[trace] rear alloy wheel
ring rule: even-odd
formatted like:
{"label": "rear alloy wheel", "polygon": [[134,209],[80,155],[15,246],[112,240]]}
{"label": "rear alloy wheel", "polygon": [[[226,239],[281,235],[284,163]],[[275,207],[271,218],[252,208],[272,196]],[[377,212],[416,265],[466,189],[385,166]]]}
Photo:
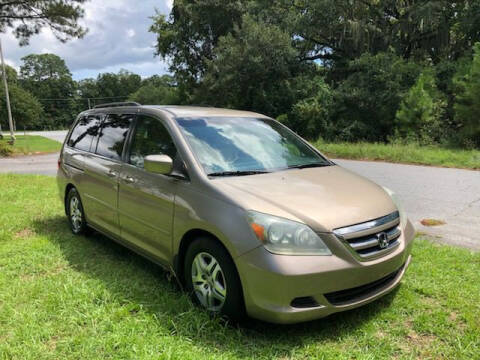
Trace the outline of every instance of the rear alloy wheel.
{"label": "rear alloy wheel", "polygon": [[77,190],[74,188],[72,188],[67,195],[66,204],[67,215],[69,220],[71,229],[74,234],[85,234],[87,229],[86,221],[84,212],[81,200]]}
{"label": "rear alloy wheel", "polygon": [[242,287],[235,265],[229,254],[226,250],[217,240],[207,237],[201,237],[191,243],[186,252],[184,264],[184,279],[187,291],[191,294],[192,300],[211,313],[223,315],[234,321],[240,321],[245,319],[245,310]]}

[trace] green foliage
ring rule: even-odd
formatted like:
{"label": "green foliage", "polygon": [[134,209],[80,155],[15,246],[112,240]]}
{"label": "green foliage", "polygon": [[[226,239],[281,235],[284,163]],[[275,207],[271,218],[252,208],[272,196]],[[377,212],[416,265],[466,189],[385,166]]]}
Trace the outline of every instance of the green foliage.
{"label": "green foliage", "polygon": [[22,155],[38,153],[52,153],[60,151],[62,145],[60,142],[46,138],[41,136],[33,135],[17,135],[14,145],[7,144],[10,139],[10,136],[5,136],[3,140],[0,138],[0,156],[4,156],[16,155],[21,154]]}
{"label": "green foliage", "polygon": [[465,140],[472,145],[480,146],[480,67],[480,43],[476,43],[474,47],[474,54],[473,59],[465,74],[459,74],[456,80],[458,94],[457,94],[455,106],[456,115],[456,119],[462,126],[461,132]]}
{"label": "green foliage", "polygon": [[360,142],[355,143],[347,142],[338,142],[332,143],[326,142],[320,139],[313,144],[322,152],[333,158],[365,160],[378,161],[376,160],[398,163],[425,165],[455,168],[463,168],[480,170],[480,150],[465,150],[428,145],[423,145],[413,142],[408,143],[398,142],[393,142],[389,144],[382,143]]}
{"label": "green foliage", "polygon": [[4,141],[5,140],[0,139],[0,157],[7,157],[12,155],[13,154],[13,150],[11,146]]}
{"label": "green foliage", "polygon": [[[9,66],[6,66],[7,79],[9,90],[12,117],[18,130],[26,128],[30,129],[35,127],[44,120],[45,115],[42,106],[35,97],[35,96],[28,91],[20,87],[16,70]],[[7,107],[6,102],[5,89],[2,82],[0,86],[0,124],[2,129],[9,129],[8,120]]]}
{"label": "green foliage", "polygon": [[389,135],[393,134],[394,124],[393,120],[400,103],[402,96],[414,83],[420,71],[420,66],[391,53],[383,53],[375,55],[365,54],[356,60],[350,62],[344,71],[348,74],[335,90],[334,98],[335,106],[335,111],[332,117],[336,130],[335,139],[350,141],[366,140],[371,141],[386,141]]}
{"label": "green foliage", "polygon": [[178,104],[180,100],[178,94],[177,89],[173,87],[161,86],[156,86],[153,84],[147,84],[142,86],[128,98],[128,100],[137,102],[141,104],[148,105],[169,105]]}
{"label": "green foliage", "polygon": [[234,26],[240,24],[244,10],[245,0],[204,0],[200,1],[182,0],[175,0],[170,14],[168,18],[158,12],[153,18],[153,23],[149,30],[157,35],[156,54],[171,60],[170,70],[181,80],[191,86],[195,84],[196,80],[203,75],[207,66],[206,61],[214,59],[213,51],[217,45],[220,37],[228,34],[234,30]]}
{"label": "green foliage", "polygon": [[47,128],[64,128],[70,125],[73,121],[76,115],[77,109],[74,102],[74,98],[76,87],[71,74],[63,59],[53,54],[32,54],[22,58],[23,63],[20,68],[20,77],[19,82],[22,88],[30,92],[39,100],[43,107],[47,118],[43,124],[37,124],[36,128],[42,128],[42,125]]}
{"label": "green foliage", "polygon": [[[220,2],[216,0],[174,0],[172,11],[168,18],[160,14],[155,15],[150,31],[157,35],[156,54],[169,61],[183,102],[193,102],[260,111],[279,118],[297,131],[309,137],[322,136],[328,139],[386,141],[394,136],[396,127],[395,118],[401,102],[411,88],[422,71],[429,68],[435,75],[435,81],[441,94],[432,97],[434,114],[423,128],[422,141],[448,142],[456,136],[460,120],[454,114],[455,89],[452,80],[463,57],[471,52],[471,43],[480,37],[480,1],[394,1],[388,0],[366,1],[337,0],[303,1],[231,0]],[[301,88],[309,88],[309,79],[317,77],[318,68],[331,90],[306,93]]]}
{"label": "green foliage", "polygon": [[333,93],[329,85],[325,83],[323,77],[319,76],[310,78],[301,76],[296,79],[297,86],[304,94],[298,102],[294,104],[291,112],[287,115],[281,116],[278,119],[294,130],[300,135],[310,139],[317,139],[319,136],[325,138],[331,137],[333,129],[330,119],[333,108]]}
{"label": "green foliage", "polygon": [[400,138],[414,140],[423,143],[429,143],[438,142],[442,139],[443,126],[443,119],[446,104],[438,90],[432,72],[428,71],[424,71],[418,78],[415,84],[408,92],[405,96],[396,115],[396,130],[397,134]]}
{"label": "green foliage", "polygon": [[198,102],[212,105],[243,109],[248,109],[273,115],[278,115],[286,112],[291,108],[293,97],[290,81],[294,73],[293,63],[297,52],[290,46],[290,37],[279,28],[255,21],[251,17],[247,16],[243,18],[241,26],[237,26],[231,34],[221,38],[214,52],[214,60],[207,61],[207,71],[196,95]]}
{"label": "green foliage", "polygon": [[[140,88],[142,80],[140,76],[123,69],[116,74],[112,73],[107,73],[99,74],[96,81],[97,92],[102,97],[115,97],[119,99],[113,99],[112,101],[124,101],[128,96],[136,91]],[[107,98],[107,101],[101,101],[104,102],[110,102]]]}
{"label": "green foliage", "polygon": [[80,6],[87,0],[61,0],[49,1],[27,0],[6,1],[4,0],[0,2],[0,32],[6,32],[8,28],[12,29],[15,36],[19,39],[20,45],[27,45],[31,36],[39,33],[43,27],[48,27],[52,32],[60,41],[64,42],[69,39],[82,37],[86,33],[86,29],[79,25],[78,21],[83,17],[84,12]]}
{"label": "green foliage", "polygon": [[[16,70],[10,66],[6,65],[5,64],[6,74],[8,84],[17,84],[18,82],[18,75]],[[0,69],[1,71],[1,67]]]}
{"label": "green foliage", "polygon": [[[45,115],[42,106],[36,98],[29,92],[15,84],[11,84],[9,87],[10,103],[11,105],[12,117],[15,121],[17,130],[30,129],[38,128],[45,124]],[[3,129],[8,129],[8,122],[7,111],[4,86],[0,86],[0,122]]]}

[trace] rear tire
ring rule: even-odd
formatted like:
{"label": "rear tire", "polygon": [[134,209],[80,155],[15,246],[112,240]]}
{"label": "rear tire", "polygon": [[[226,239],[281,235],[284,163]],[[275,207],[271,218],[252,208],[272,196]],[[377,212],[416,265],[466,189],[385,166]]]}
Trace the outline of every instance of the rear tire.
{"label": "rear tire", "polygon": [[238,322],[245,319],[245,310],[243,294],[240,280],[234,263],[225,248],[212,238],[202,237],[191,243],[187,250],[184,265],[184,278],[187,291],[191,296],[193,301],[212,314],[219,314],[225,316],[231,320]]}
{"label": "rear tire", "polygon": [[86,234],[88,230],[84,211],[80,196],[78,192],[75,188],[71,188],[68,193],[66,198],[65,205],[66,212],[70,225],[72,232],[76,235]]}

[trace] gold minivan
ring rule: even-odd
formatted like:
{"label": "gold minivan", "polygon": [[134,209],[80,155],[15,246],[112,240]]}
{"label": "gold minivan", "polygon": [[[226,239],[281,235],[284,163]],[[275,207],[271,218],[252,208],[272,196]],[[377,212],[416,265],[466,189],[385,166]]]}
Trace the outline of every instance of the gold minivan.
{"label": "gold minivan", "polygon": [[92,228],[159,264],[172,272],[197,304],[211,312],[223,314],[237,321],[247,316],[277,323],[292,323],[315,319],[366,304],[388,293],[399,284],[410,262],[414,230],[392,192],[335,164],[290,130],[275,120],[256,113],[203,107],[171,106],[144,106],[134,103],[114,103],[99,106],[80,114],[70,130],[61,152],[57,179],[61,197],[73,232],[79,235]]}

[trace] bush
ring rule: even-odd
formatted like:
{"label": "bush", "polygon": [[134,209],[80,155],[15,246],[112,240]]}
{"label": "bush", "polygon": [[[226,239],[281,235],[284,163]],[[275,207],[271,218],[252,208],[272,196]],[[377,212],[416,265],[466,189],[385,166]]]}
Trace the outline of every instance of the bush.
{"label": "bush", "polygon": [[[41,124],[45,123],[45,114],[42,106],[36,98],[29,92],[15,84],[9,84],[9,90],[11,105],[12,116],[16,124],[17,130],[41,128]],[[0,121],[2,121],[2,128],[8,128],[8,122],[4,88],[3,85],[0,89]]]}
{"label": "bush", "polygon": [[345,141],[357,141],[361,140],[372,141],[386,141],[394,132],[394,119],[403,95],[415,82],[421,70],[419,65],[405,60],[400,57],[390,53],[381,53],[376,55],[365,54],[356,60],[350,62],[344,71],[348,74],[345,80],[341,82],[334,92],[335,112],[332,117],[336,133],[335,139]]}
{"label": "bush", "polygon": [[291,112],[287,115],[280,116],[278,120],[284,123],[302,136],[311,139],[317,139],[319,136],[323,138],[329,138],[332,132],[330,116],[333,103],[332,92],[329,86],[325,82],[322,77],[309,78],[303,77],[296,79],[296,87],[301,91],[305,93],[304,97],[294,105]]}
{"label": "bush", "polygon": [[417,141],[421,144],[431,144],[440,142],[445,137],[443,123],[445,112],[446,102],[438,90],[435,81],[432,71],[424,71],[418,78],[415,84],[404,97],[395,118],[396,132],[396,136],[405,139]]}
{"label": "bush", "polygon": [[470,65],[466,70],[466,74],[458,74],[455,81],[457,86],[457,93],[454,106],[455,110],[455,118],[461,125],[460,135],[462,139],[462,145],[473,147],[473,146],[480,147],[480,120],[479,116],[480,112],[480,43],[476,43],[474,47],[474,56]]}
{"label": "bush", "polygon": [[3,157],[10,156],[13,152],[12,148],[8,144],[1,140],[0,141],[0,157]]}

